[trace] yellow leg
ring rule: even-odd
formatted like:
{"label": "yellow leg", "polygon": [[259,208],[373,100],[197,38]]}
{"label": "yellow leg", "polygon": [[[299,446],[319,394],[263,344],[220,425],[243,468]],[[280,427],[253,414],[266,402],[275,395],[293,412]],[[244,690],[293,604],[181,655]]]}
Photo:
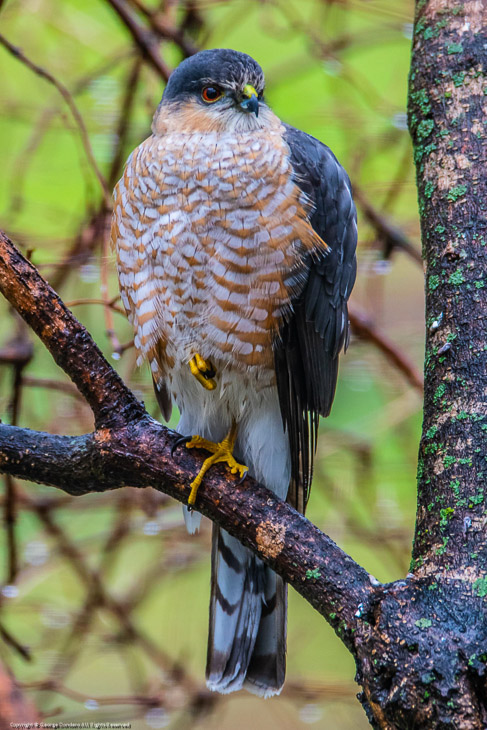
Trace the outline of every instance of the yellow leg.
{"label": "yellow leg", "polygon": [[229,432],[220,443],[214,443],[196,435],[186,444],[188,448],[203,448],[213,454],[205,460],[200,471],[191,484],[191,492],[187,504],[191,506],[195,504],[197,492],[205,474],[213,464],[221,462],[227,463],[232,474],[239,473],[242,478],[249,468],[244,465],[237,463],[233,456],[233,450],[237,433],[237,424],[234,422]]}
{"label": "yellow leg", "polygon": [[191,372],[205,389],[212,390],[216,388],[216,382],[214,379],[216,372],[214,367],[211,362],[206,362],[198,353],[189,361],[189,365]]}

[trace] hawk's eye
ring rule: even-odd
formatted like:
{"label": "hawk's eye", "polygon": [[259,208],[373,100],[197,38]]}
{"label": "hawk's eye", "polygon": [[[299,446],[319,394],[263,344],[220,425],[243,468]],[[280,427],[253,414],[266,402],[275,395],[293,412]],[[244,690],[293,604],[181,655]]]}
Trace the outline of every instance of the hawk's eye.
{"label": "hawk's eye", "polygon": [[222,90],[217,87],[213,86],[207,86],[203,88],[201,95],[204,101],[208,103],[213,103],[220,99],[223,95]]}

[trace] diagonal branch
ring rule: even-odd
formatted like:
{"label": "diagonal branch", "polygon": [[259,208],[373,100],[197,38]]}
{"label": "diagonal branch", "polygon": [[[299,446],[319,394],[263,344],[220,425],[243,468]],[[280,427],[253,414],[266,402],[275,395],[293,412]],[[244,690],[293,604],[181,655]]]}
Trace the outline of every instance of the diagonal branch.
{"label": "diagonal branch", "polygon": [[423,391],[423,377],[409,357],[396,346],[385,334],[378,330],[363,312],[354,307],[349,307],[349,317],[354,335],[371,342],[382,352],[391,365],[392,365],[404,375],[408,381],[421,395]]}
{"label": "diagonal branch", "polygon": [[389,219],[378,211],[372,204],[361,189],[354,185],[354,197],[367,220],[377,232],[384,244],[384,251],[383,255],[385,259],[390,258],[391,253],[396,249],[400,249],[419,265],[422,266],[422,260],[421,253],[414,245],[400,228],[396,227]]}
{"label": "diagonal branch", "polygon": [[123,423],[140,416],[145,412],[143,406],[124,384],[106,360],[83,326],[75,318],[33,265],[25,259],[6,236],[0,230],[0,291],[47,347],[56,362],[68,375],[85,398],[93,411],[97,427],[112,427],[118,423]]}
{"label": "diagonal branch", "polygon": [[[6,236],[0,233],[0,289],[48,348],[56,361],[75,383],[93,410],[97,427],[94,433],[76,437],[52,435],[0,424],[0,471],[16,477],[56,487],[76,496],[92,492],[100,492],[125,486],[142,487],[152,486],[183,502],[187,502],[190,481],[201,465],[204,456],[181,448],[173,459],[170,452],[177,435],[151,418],[103,357],[94,342],[32,265],[16,249]],[[241,486],[220,467],[205,476],[204,485],[198,493],[198,509],[238,538],[278,572],[330,622],[346,645],[353,651],[355,625],[373,599],[378,584],[374,579],[301,514],[249,477]]]}
{"label": "diagonal branch", "polygon": [[[347,645],[352,645],[357,612],[360,604],[367,606],[373,597],[375,581],[328,537],[288,504],[280,500],[271,492],[249,477],[241,486],[221,468],[216,468],[206,475],[204,485],[198,493],[198,509],[248,546],[279,573],[321,613],[329,620]],[[0,424],[0,471],[16,477],[57,487],[74,496],[114,489],[124,486],[141,487],[153,486],[186,504],[190,492],[189,483],[201,466],[204,457],[182,449],[177,452],[178,459],[170,457],[176,434],[146,416],[121,428],[100,430],[92,434],[76,437],[52,435]]]}
{"label": "diagonal branch", "polygon": [[157,38],[152,31],[149,31],[137,22],[132,13],[123,0],[107,0],[131,35],[135,45],[137,46],[141,54],[150,64],[163,80],[167,82],[171,71],[170,67],[165,63],[160,54],[158,48],[159,44]]}

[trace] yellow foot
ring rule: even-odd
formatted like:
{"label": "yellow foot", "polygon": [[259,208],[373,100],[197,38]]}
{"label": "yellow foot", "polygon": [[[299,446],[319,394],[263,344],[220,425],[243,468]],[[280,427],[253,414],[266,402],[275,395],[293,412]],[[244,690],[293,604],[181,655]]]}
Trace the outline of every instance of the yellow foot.
{"label": "yellow foot", "polygon": [[200,471],[191,484],[191,492],[187,504],[191,506],[195,504],[197,492],[205,474],[212,465],[221,462],[228,464],[232,474],[238,473],[242,478],[248,470],[247,466],[237,463],[233,456],[233,450],[236,438],[237,428],[234,423],[227,436],[219,443],[215,443],[196,435],[185,445],[189,448],[202,448],[212,453],[212,456],[205,460]]}
{"label": "yellow foot", "polygon": [[216,372],[214,367],[211,362],[206,362],[198,353],[189,361],[189,365],[191,372],[205,389],[212,390],[216,388],[216,382],[214,379]]}

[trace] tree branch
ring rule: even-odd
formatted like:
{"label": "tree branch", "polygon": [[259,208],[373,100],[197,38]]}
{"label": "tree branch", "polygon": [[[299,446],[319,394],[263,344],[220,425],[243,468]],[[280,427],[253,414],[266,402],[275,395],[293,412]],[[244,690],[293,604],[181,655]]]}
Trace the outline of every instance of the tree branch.
{"label": "tree branch", "polygon": [[57,364],[66,372],[85,398],[94,413],[97,428],[109,428],[143,415],[145,410],[111,367],[85,329],[75,318],[31,263],[25,259],[6,236],[0,230],[0,291],[40,338],[51,353]]}
{"label": "tree branch", "polygon": [[416,367],[405,354],[392,341],[376,328],[370,320],[359,310],[355,307],[349,307],[349,317],[353,334],[374,344],[384,355],[391,365],[397,368],[405,376],[408,381],[419,393],[423,393],[423,379]]}
{"label": "tree branch", "polygon": [[142,56],[147,60],[164,81],[167,81],[171,72],[170,67],[164,62],[159,53],[158,48],[159,43],[154,33],[139,25],[130,10],[122,0],[107,0],[131,35]]}
{"label": "tree branch", "polygon": [[[52,435],[0,424],[0,471],[19,478],[50,485],[77,496],[91,492],[100,492],[125,486],[142,487],[153,486],[186,504],[189,493],[189,483],[201,466],[204,456],[182,448],[172,458],[171,450],[177,435],[153,420],[108,364],[87,332],[68,310],[30,262],[24,259],[5,235],[0,234],[0,289],[44,343],[58,363],[74,382],[93,410],[96,424],[95,433],[76,437]],[[306,518],[249,477],[241,486],[220,467],[209,472],[198,494],[198,509],[238,538],[283,576],[329,621],[345,644],[353,651],[355,626],[362,613],[373,599],[378,583]]]}
{"label": "tree branch", "polygon": [[401,229],[393,225],[390,220],[378,211],[371,203],[361,189],[354,185],[354,197],[361,208],[366,219],[372,226],[383,241],[384,245],[383,255],[385,259],[390,258],[392,252],[396,249],[400,249],[421,266],[422,262],[421,253],[408,238]]}

